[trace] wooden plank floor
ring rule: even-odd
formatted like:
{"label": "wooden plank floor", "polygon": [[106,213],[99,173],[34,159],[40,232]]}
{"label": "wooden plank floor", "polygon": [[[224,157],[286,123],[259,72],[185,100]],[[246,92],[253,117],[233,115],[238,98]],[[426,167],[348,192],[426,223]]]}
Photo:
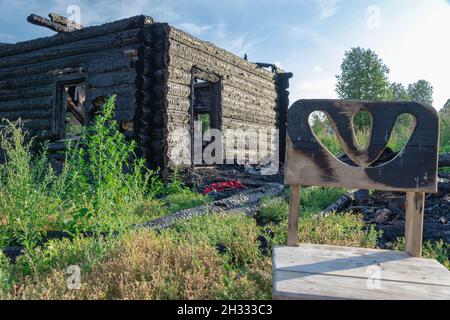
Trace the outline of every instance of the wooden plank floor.
{"label": "wooden plank floor", "polygon": [[275,247],[273,253],[273,266],[274,276],[273,299],[348,299],[383,300],[414,300],[427,299],[450,300],[450,271],[433,259],[413,258],[404,252],[370,249],[354,248],[320,245],[301,244],[297,247]]}

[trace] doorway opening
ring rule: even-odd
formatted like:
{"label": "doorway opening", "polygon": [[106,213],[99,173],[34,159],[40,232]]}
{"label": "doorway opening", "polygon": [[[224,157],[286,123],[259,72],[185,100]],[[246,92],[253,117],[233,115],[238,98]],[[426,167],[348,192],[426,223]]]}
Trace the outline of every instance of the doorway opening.
{"label": "doorway opening", "polygon": [[[216,129],[221,130],[222,125],[221,94],[221,82],[219,77],[211,75],[204,76],[206,74],[202,73],[203,77],[196,76],[194,70],[193,75],[191,91],[191,115],[190,119],[191,135],[191,157],[193,167],[206,165],[202,156],[200,161],[199,155],[194,153],[203,153],[205,149],[210,143],[214,142],[214,138],[209,141],[203,141],[203,135],[211,129]],[[202,139],[202,143],[201,148],[195,144],[195,136],[201,135]],[[214,151],[212,156],[215,156]]]}

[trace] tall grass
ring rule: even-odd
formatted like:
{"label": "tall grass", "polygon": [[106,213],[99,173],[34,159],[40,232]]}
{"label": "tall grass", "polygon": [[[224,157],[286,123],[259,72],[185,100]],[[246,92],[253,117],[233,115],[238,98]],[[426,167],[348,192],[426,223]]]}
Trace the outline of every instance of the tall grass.
{"label": "tall grass", "polygon": [[132,208],[148,197],[147,185],[153,173],[145,168],[143,160],[134,158],[134,143],[128,143],[119,131],[117,123],[114,119],[114,105],[115,97],[111,97],[102,109],[102,114],[96,117],[94,125],[84,131],[80,143],[80,147],[69,146],[69,151],[61,174],[55,174],[48,160],[46,150],[34,157],[30,151],[33,142],[22,129],[10,123],[1,133],[1,146],[5,153],[6,162],[0,166],[0,246],[23,245],[28,248],[32,248],[51,230],[65,231],[75,235],[83,231],[89,231],[94,233],[120,231],[126,226]]}

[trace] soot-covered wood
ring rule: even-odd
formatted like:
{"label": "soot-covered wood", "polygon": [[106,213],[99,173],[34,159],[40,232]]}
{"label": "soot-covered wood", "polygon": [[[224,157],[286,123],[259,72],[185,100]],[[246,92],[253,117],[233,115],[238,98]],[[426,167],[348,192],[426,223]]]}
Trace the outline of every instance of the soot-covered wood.
{"label": "soot-covered wood", "polygon": [[[437,112],[430,106],[424,104],[412,102],[368,102],[329,100],[299,100],[288,110],[288,148],[285,180],[287,184],[295,184],[383,190],[393,191],[436,192],[437,188],[437,174],[439,123]],[[358,166],[349,166],[336,159],[318,140],[314,134],[308,122],[310,115],[315,111],[322,111],[327,115],[346,154]],[[412,114],[416,120],[416,125],[409,142],[401,153],[390,162],[373,167],[371,166],[379,157],[387,145],[397,117],[403,113]],[[365,150],[358,149],[353,126],[353,116],[360,111],[369,111],[372,116],[373,127],[369,145]]]}

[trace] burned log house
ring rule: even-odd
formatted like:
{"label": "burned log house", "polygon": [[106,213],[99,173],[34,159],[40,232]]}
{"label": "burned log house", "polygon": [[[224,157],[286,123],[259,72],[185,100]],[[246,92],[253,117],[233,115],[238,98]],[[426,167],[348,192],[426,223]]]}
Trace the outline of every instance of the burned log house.
{"label": "burned log house", "polygon": [[159,23],[147,16],[137,16],[98,26],[83,28],[58,15],[50,14],[51,20],[34,15],[27,18],[29,22],[50,28],[59,33],[53,36],[14,44],[0,44],[0,119],[20,120],[24,127],[39,141],[50,141],[50,157],[60,160],[63,156],[64,141],[80,134],[82,126],[89,126],[107,97],[116,93],[116,118],[126,136],[137,141],[137,154],[147,160],[150,167],[170,168],[174,162],[171,158],[171,150],[182,142],[173,133],[175,129],[185,128],[192,133],[194,120],[203,119],[210,127],[223,130],[265,127],[280,129],[280,154],[283,159],[289,78],[293,76],[272,65],[251,63],[211,44],[198,39],[165,23]]}

